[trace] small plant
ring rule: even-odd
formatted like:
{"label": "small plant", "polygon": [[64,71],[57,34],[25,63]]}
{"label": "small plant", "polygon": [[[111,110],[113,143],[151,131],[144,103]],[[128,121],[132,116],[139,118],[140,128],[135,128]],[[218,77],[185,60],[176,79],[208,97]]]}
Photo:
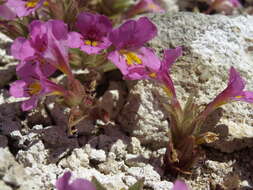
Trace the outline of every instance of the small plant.
{"label": "small plant", "polygon": [[205,122],[208,116],[218,108],[225,104],[236,101],[243,101],[253,103],[253,92],[249,91],[244,91],[245,86],[245,82],[233,67],[230,69],[229,80],[227,88],[222,92],[211,102],[203,109],[200,105],[197,105],[194,97],[190,97],[183,108],[177,99],[177,97],[173,82],[168,72],[175,61],[182,53],[182,47],[177,47],[179,48],[165,50],[163,60],[158,63],[153,62],[154,65],[145,64],[145,63],[128,66],[125,64],[126,69],[121,65],[121,69],[126,79],[134,80],[137,79],[149,79],[154,80],[159,83],[167,95],[169,100],[169,101],[163,105],[170,114],[170,141],[167,148],[166,154],[164,158],[164,162],[166,169],[187,174],[191,173],[189,169],[199,157],[201,153],[199,145],[206,143],[212,143],[218,139],[218,135],[212,132],[203,132],[205,127]]}

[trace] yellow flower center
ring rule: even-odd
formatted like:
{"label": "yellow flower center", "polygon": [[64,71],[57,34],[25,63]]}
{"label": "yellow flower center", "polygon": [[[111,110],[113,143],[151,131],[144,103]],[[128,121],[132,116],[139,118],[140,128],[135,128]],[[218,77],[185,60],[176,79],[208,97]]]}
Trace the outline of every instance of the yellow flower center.
{"label": "yellow flower center", "polygon": [[157,77],[157,73],[153,72],[148,75],[152,78],[156,78]]}
{"label": "yellow flower center", "polygon": [[[26,7],[28,8],[32,8],[36,7],[37,3],[38,5],[39,0],[30,0],[26,3]],[[48,2],[46,0],[43,4],[44,6],[48,6]]]}
{"label": "yellow flower center", "polygon": [[98,42],[96,41],[86,40],[84,41],[85,45],[93,46],[94,47],[98,46]]}
{"label": "yellow flower center", "polygon": [[120,53],[123,54],[126,60],[127,64],[128,65],[130,66],[136,64],[142,64],[142,60],[140,59],[136,53],[130,51],[124,50],[120,50]]}
{"label": "yellow flower center", "polygon": [[31,83],[28,88],[29,89],[29,93],[32,95],[37,94],[42,90],[42,87],[40,83],[38,82],[33,82],[35,83]]}
{"label": "yellow flower center", "polygon": [[153,3],[149,3],[147,7],[148,9],[155,10],[159,10],[159,6],[157,6],[157,5]]}

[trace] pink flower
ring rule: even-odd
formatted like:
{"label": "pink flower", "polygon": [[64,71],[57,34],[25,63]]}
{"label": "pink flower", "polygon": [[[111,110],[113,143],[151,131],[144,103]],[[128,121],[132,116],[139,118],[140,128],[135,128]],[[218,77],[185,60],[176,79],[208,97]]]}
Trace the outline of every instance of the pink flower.
{"label": "pink flower", "polygon": [[[146,17],[142,17],[136,21],[132,20],[127,21],[118,28],[113,30],[110,35],[109,38],[116,50],[109,53],[108,58],[111,61],[118,67],[124,76],[128,76],[131,68],[141,67],[140,68],[144,67],[149,67],[155,70],[159,68],[160,64],[159,58],[155,55],[153,51],[149,48],[144,47],[144,44],[156,36],[157,30],[154,24]],[[136,75],[136,80],[138,77]]]}
{"label": "pink flower", "polygon": [[41,71],[38,63],[33,63],[35,64],[30,64],[26,69],[26,73],[19,73],[20,78],[22,79],[16,81],[10,85],[10,94],[15,97],[17,98],[26,97],[30,99],[23,101],[21,107],[23,111],[27,111],[32,109],[36,107],[39,99],[43,96],[48,95],[62,95],[62,96],[66,93],[64,89],[60,86],[47,79],[46,78]]}
{"label": "pink flower", "polygon": [[237,101],[244,101],[249,103],[253,103],[253,92],[249,91],[244,91],[245,86],[245,82],[241,77],[239,73],[232,67],[231,66],[228,84],[226,89],[224,90],[210,103],[208,105],[204,112],[206,114],[208,114],[217,108],[221,106],[230,102]]}
{"label": "pink flower", "polygon": [[6,19],[14,19],[16,16],[21,17],[26,16],[32,13],[37,9],[44,5],[46,0],[8,0],[7,1],[4,5],[0,6],[0,16]]}
{"label": "pink flower", "polygon": [[85,179],[76,179],[71,183],[69,182],[72,174],[70,173],[72,172],[65,172],[63,176],[59,178],[58,179],[56,183],[56,189],[59,190],[96,190],[95,186],[89,181]]}
{"label": "pink flower", "polygon": [[73,75],[69,64],[69,58],[68,49],[69,51],[68,44],[68,36],[69,34],[67,29],[67,25],[62,22],[64,21],[52,20],[47,22],[47,25],[51,30],[48,31],[48,45],[44,53],[44,57],[46,61],[61,71],[69,77],[73,79]]}
{"label": "pink flower", "polygon": [[184,182],[179,180],[175,180],[177,181],[175,182],[172,190],[190,190]]}
{"label": "pink flower", "polygon": [[[67,25],[63,21],[55,20],[51,20],[47,22],[43,22],[38,20],[32,22],[29,26],[29,38],[27,39],[20,37],[15,40],[11,48],[12,55],[17,59],[21,61],[17,68],[19,70],[23,70],[22,68],[27,64],[35,62],[41,63],[40,66],[42,71],[45,76],[49,76],[54,73],[56,69],[60,69],[64,72],[68,72],[68,50],[67,46],[68,42],[68,34]],[[59,51],[64,61],[59,59]],[[58,50],[58,53],[54,52]]]}
{"label": "pink flower", "polygon": [[135,15],[144,13],[149,12],[160,13],[164,13],[165,11],[161,6],[159,2],[156,0],[140,0],[137,4],[130,8],[130,10],[126,13],[126,17],[129,18],[135,16]]}
{"label": "pink flower", "polygon": [[72,48],[80,48],[80,49],[88,54],[97,54],[111,45],[111,43],[108,38],[108,34],[111,32],[112,28],[112,24],[109,19],[105,16],[97,14],[87,13],[82,13],[78,16],[76,25],[79,30],[81,34],[74,32],[69,34],[69,46]]}
{"label": "pink flower", "polygon": [[162,61],[159,61],[158,67],[153,66],[153,67],[148,66],[150,65],[144,65],[144,67],[134,67],[130,68],[127,76],[124,77],[127,79],[133,80],[140,79],[151,79],[155,80],[164,85],[167,95],[172,99],[176,99],[176,94],[173,82],[169,74],[169,71],[172,65],[176,60],[178,57],[182,55],[182,47],[178,47],[174,49],[168,49],[164,51],[164,56]]}

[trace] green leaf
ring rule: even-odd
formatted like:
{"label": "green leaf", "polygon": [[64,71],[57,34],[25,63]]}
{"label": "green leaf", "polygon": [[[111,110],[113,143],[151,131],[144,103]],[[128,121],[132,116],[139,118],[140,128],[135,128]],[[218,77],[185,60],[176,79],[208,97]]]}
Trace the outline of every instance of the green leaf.
{"label": "green leaf", "polygon": [[97,190],[108,190],[96,179],[93,175],[92,179],[92,183],[95,185],[96,189]]}
{"label": "green leaf", "polygon": [[142,178],[142,179],[138,181],[133,185],[131,187],[130,186],[128,190],[143,190],[144,182],[144,178]]}

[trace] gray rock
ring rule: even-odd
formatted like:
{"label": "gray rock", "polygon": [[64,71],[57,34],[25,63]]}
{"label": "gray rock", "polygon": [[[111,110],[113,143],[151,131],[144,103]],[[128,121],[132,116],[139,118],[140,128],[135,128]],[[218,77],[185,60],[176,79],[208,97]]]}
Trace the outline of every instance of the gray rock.
{"label": "gray rock", "polygon": [[0,184],[1,190],[12,190],[12,188],[4,183],[3,181],[0,181]]}
{"label": "gray rock", "polygon": [[141,144],[139,140],[137,139],[139,138],[133,137],[132,136],[130,143],[130,145],[128,147],[128,151],[133,154],[137,154],[141,152],[142,150]]}
{"label": "gray rock", "polygon": [[105,151],[101,150],[97,150],[92,148],[89,154],[89,156],[90,160],[99,162],[103,162],[106,161],[106,156]]}
{"label": "gray rock", "polygon": [[148,159],[144,157],[141,155],[127,154],[125,160],[126,165],[130,166],[139,167],[143,167],[148,163]]}
{"label": "gray rock", "polygon": [[135,137],[139,139],[142,144],[150,144],[154,148],[158,148],[166,146],[168,139],[167,135],[168,133],[168,125],[166,113],[164,112],[157,96],[158,92],[157,91],[158,87],[152,83],[145,81],[140,81],[132,87],[129,93],[127,102],[123,108],[121,113],[118,118],[123,130],[125,130]]}
{"label": "gray rock", "polygon": [[126,150],[127,148],[127,144],[126,144],[120,139],[118,140],[114,143],[111,146],[110,152],[112,152],[116,155],[117,159],[122,159],[126,156],[127,152]]}
{"label": "gray rock", "polygon": [[172,12],[178,12],[179,11],[178,0],[163,0],[163,2],[164,2],[166,7],[166,11],[171,13]]}
{"label": "gray rock", "polygon": [[71,155],[67,157],[62,159],[59,163],[58,165],[64,168],[70,168],[71,170],[75,170],[81,167],[89,167],[89,156],[84,149],[80,148],[75,148],[71,153]]}
{"label": "gray rock", "polygon": [[46,150],[45,149],[44,144],[41,142],[43,141],[39,141],[35,143],[27,150],[20,150],[17,155],[16,157],[18,161],[24,165],[26,167],[31,167],[37,164],[46,164],[48,155],[48,151]]}
{"label": "gray rock", "polygon": [[90,180],[91,180],[92,176],[95,176],[99,182],[105,186],[107,190],[108,189],[113,190],[118,190],[123,188],[127,188],[127,187],[122,180],[122,177],[125,175],[122,173],[118,173],[114,175],[105,175],[101,173],[94,169],[81,168],[78,170],[73,171],[73,177],[76,178],[84,178]]}
{"label": "gray rock", "polygon": [[110,82],[108,90],[104,93],[104,94],[99,100],[100,106],[99,104],[100,109],[102,109],[106,111],[109,115],[110,119],[113,120],[116,118],[120,111],[125,101],[126,94],[126,90],[122,84],[123,83],[111,81],[113,82]]}
{"label": "gray rock", "polygon": [[5,148],[8,144],[8,140],[6,136],[0,135],[0,148]]}
{"label": "gray rock", "polygon": [[172,182],[164,181],[159,181],[161,182],[154,183],[150,186],[154,189],[152,190],[172,190],[173,186],[173,183]]}
{"label": "gray rock", "polygon": [[11,80],[15,77],[16,73],[16,65],[18,64],[14,63],[9,63],[2,67],[0,67],[0,88],[2,88],[6,85],[8,85]]}
{"label": "gray rock", "polygon": [[148,164],[143,167],[132,167],[127,170],[127,174],[134,177],[138,180],[144,178],[145,180],[144,184],[150,186],[152,185],[150,184],[157,183],[159,180],[160,182],[160,176],[151,165]]}
{"label": "gray rock", "polygon": [[0,68],[0,88],[1,88],[8,84],[15,75],[16,74],[16,70],[15,68],[17,64],[17,62],[15,62],[12,56],[10,56],[8,51],[10,47],[10,43],[13,41],[10,38],[5,35],[1,33],[0,34],[0,66],[3,66],[1,67]]}
{"label": "gray rock", "polygon": [[0,148],[0,174],[4,183],[9,184],[12,186],[17,187],[21,186],[23,184],[24,180],[27,180],[27,176],[23,166],[18,164],[15,160],[13,156],[9,151],[8,148]]}

